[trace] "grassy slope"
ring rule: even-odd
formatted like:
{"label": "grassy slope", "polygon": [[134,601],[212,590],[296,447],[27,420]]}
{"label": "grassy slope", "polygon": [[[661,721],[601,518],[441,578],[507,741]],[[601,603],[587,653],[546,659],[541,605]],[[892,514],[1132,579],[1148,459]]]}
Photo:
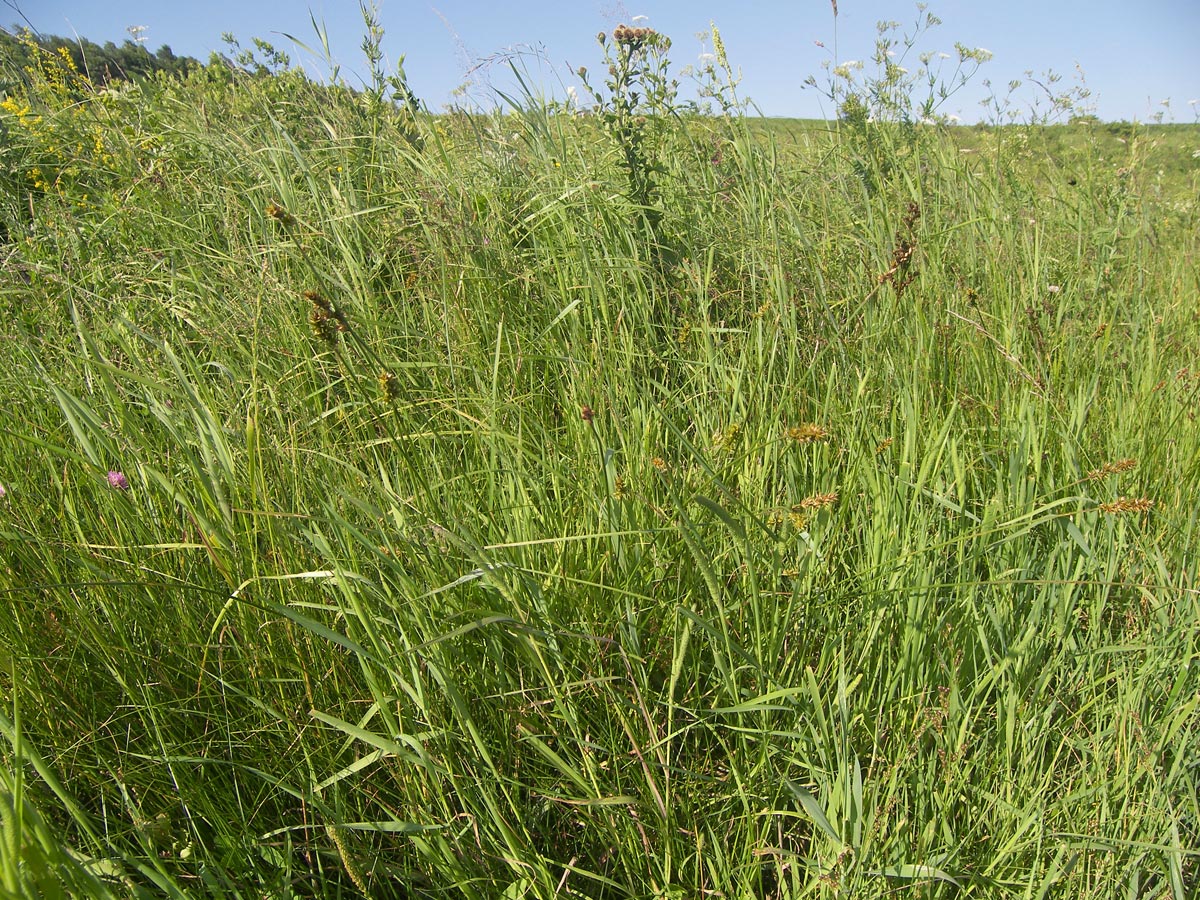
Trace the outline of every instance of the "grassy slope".
{"label": "grassy slope", "polygon": [[4,280],[0,523],[6,803],[0,868],[6,891],[163,892],[241,896],[695,897],[885,896],[1188,896],[1200,843],[1200,606],[1195,583],[1200,460],[1195,163],[1170,150],[1170,179],[1152,161],[1167,141],[1152,129],[1111,148],[1088,133],[921,131],[914,145],[790,133],[769,141],[749,122],[705,122],[666,135],[657,249],[626,199],[611,143],[589,124],[543,113],[425,121],[423,151],[353,98],[287,80],[230,85],[198,78],[69,102],[49,83],[25,115],[6,112]]}

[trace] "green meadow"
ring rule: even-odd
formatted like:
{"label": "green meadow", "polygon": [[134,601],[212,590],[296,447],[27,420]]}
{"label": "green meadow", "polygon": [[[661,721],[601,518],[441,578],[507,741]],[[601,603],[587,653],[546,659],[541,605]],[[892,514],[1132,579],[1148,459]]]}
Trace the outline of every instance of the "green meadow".
{"label": "green meadow", "polygon": [[697,78],[706,107],[680,101],[663,36],[636,28],[608,34],[584,80],[587,114],[542,99],[528,83],[488,113],[428,113],[399,71],[383,71],[369,26],[367,86],[312,82],[266,43],[227,61],[102,84],[63,53],[28,43],[0,65],[0,897],[456,898],[1195,898],[1200,872],[1200,126],[1034,120],[965,127],[922,113],[920,87],[887,64],[874,76],[831,73],[831,122],[763,120],[747,115],[723,52]]}

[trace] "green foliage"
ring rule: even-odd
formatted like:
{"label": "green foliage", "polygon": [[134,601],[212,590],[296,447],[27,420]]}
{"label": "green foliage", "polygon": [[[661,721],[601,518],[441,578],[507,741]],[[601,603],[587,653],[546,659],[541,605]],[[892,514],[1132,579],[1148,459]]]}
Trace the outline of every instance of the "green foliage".
{"label": "green foliage", "polygon": [[607,67],[606,92],[592,86],[585,66],[578,70],[585,91],[595,100],[595,113],[619,150],[621,165],[628,183],[628,198],[637,207],[639,215],[653,230],[660,218],[657,179],[664,172],[661,157],[665,137],[672,125],[670,118],[676,114],[677,80],[670,76],[668,53],[671,44],[668,37],[650,28],[619,25],[610,36],[603,32],[597,35],[597,41],[604,50]]}
{"label": "green foliage", "polygon": [[360,8],[367,31],[361,46],[368,64],[371,82],[364,94],[365,114],[373,129],[372,138],[377,141],[380,136],[378,125],[383,120],[391,118],[400,135],[409,146],[418,151],[424,146],[418,123],[418,117],[421,110],[420,102],[408,84],[403,66],[404,58],[400,57],[394,74],[386,74],[382,67],[383,54],[381,48],[383,32],[376,7],[360,1]]}
{"label": "green foliage", "polygon": [[1200,863],[1200,619],[1195,498],[1200,491],[1196,128],[931,126],[883,89],[840,94],[846,121],[804,125],[738,118],[731,69],[719,119],[677,109],[661,36],[604,37],[610,73],[594,115],[568,115],[525,95],[493,115],[423,113],[402,75],[380,69],[378,22],[367,7],[368,90],[312,83],[266,41],[187,73],[100,88],[51,53],[5,98],[0,261],[0,593],[0,885],[11,896],[620,898],[725,897],[1190,897]]}
{"label": "green foliage", "polygon": [[736,76],[728,58],[720,32],[715,23],[710,23],[710,33],[713,49],[712,54],[704,54],[703,64],[697,68],[690,68],[685,71],[692,76],[696,84],[698,95],[706,104],[698,108],[707,114],[713,113],[712,104],[716,105],[722,115],[729,116],[745,113],[751,104],[738,98],[737,87],[741,80],[740,71]]}
{"label": "green foliage", "polygon": [[868,191],[879,192],[892,178],[898,161],[912,155],[919,155],[921,137],[931,132],[919,125],[947,124],[949,119],[938,111],[975,76],[981,66],[990,59],[990,51],[956,43],[955,69],[947,75],[944,64],[954,58],[950,54],[917,50],[922,39],[942,22],[919,3],[917,20],[907,32],[902,32],[900,23],[892,21],[879,22],[871,72],[863,61],[824,62],[829,83],[822,89],[813,75],[806,79],[805,86],[818,89],[832,102],[846,133],[856,172]]}
{"label": "green foliage", "polygon": [[31,60],[0,102],[3,129],[10,144],[3,163],[5,180],[12,188],[6,199],[18,201],[27,191],[37,195],[54,193],[78,204],[87,204],[116,164],[110,119],[115,103],[115,95],[97,91],[91,81],[78,70],[70,53],[64,47],[52,52],[25,35],[19,44]]}
{"label": "green foliage", "polygon": [[0,31],[0,56],[12,70],[18,72],[38,65],[38,59],[44,54],[68,56],[74,71],[86,72],[92,83],[102,86],[125,80],[138,80],[159,74],[182,76],[200,67],[200,62],[193,57],[177,57],[168,45],[163,45],[153,54],[141,43],[128,39],[119,47],[110,41],[100,46],[85,38],[71,39],[50,35],[33,35],[25,29],[14,28],[12,32]]}

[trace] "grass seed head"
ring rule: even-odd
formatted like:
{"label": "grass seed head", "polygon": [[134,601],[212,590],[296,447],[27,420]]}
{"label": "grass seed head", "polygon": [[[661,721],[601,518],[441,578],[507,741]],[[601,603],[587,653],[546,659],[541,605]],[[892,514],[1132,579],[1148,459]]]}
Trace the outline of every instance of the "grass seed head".
{"label": "grass seed head", "polygon": [[285,208],[274,202],[270,202],[265,209],[267,215],[284,226],[289,227],[295,224],[295,218]]}
{"label": "grass seed head", "polygon": [[309,322],[314,336],[332,348],[336,345],[339,332],[338,324],[324,308],[315,305],[309,312]]}
{"label": "grass seed head", "polygon": [[1087,473],[1086,479],[1090,481],[1099,481],[1104,479],[1111,475],[1128,471],[1134,469],[1137,465],[1137,460],[1130,458],[1126,458],[1116,462],[1103,464],[1102,466]]}
{"label": "grass seed head", "polygon": [[713,450],[731,452],[741,443],[743,427],[738,423],[734,423],[719,431],[713,435]]}
{"label": "grass seed head", "polygon": [[332,313],[332,307],[329,301],[323,297],[320,293],[314,290],[307,290],[301,293],[303,297],[314,305],[314,307],[321,309],[328,313]]}
{"label": "grass seed head", "polygon": [[800,444],[806,444],[823,440],[829,437],[830,432],[821,425],[813,423],[807,423],[792,427],[787,430],[786,434],[789,439]]}
{"label": "grass seed head", "polygon": [[378,382],[381,393],[387,402],[392,403],[399,399],[400,393],[400,389],[399,382],[395,375],[385,370],[378,375]]}
{"label": "grass seed head", "polygon": [[829,508],[835,504],[839,497],[837,492],[816,494],[803,499],[798,506],[803,510],[822,509]]}
{"label": "grass seed head", "polygon": [[309,322],[313,335],[331,348],[335,347],[339,334],[348,330],[344,314],[333,306],[330,301],[314,290],[303,291],[302,296],[313,305],[309,313]]}
{"label": "grass seed head", "polygon": [[1146,513],[1154,506],[1154,501],[1146,497],[1136,498],[1119,497],[1116,501],[1099,505],[1100,510],[1106,514],[1117,515],[1128,513]]}

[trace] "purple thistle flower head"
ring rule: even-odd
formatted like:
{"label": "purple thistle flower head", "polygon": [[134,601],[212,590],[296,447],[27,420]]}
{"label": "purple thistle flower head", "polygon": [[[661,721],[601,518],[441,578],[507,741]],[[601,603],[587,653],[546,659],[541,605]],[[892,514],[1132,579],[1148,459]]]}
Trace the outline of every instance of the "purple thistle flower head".
{"label": "purple thistle flower head", "polygon": [[108,483],[114,488],[124,491],[129,489],[129,484],[125,475],[121,471],[111,470],[107,476]]}

